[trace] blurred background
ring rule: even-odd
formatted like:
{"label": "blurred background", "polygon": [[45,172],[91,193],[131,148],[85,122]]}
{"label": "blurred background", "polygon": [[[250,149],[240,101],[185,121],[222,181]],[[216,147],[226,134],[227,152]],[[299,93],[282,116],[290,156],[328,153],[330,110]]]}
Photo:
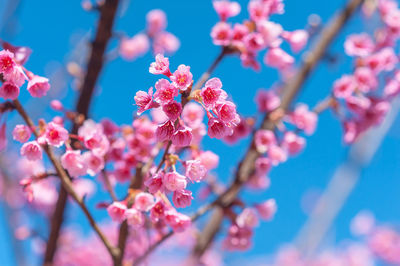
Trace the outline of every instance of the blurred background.
{"label": "blurred background", "polygon": [[[73,107],[76,97],[76,88],[67,68],[72,61],[81,64],[85,62],[88,41],[93,35],[97,18],[97,12],[88,12],[83,9],[80,1],[55,1],[1,0],[0,5],[0,38],[17,46],[29,46],[34,52],[25,66],[38,74],[49,78],[52,86],[51,93],[42,99],[30,98],[27,92],[21,92],[21,101],[26,103],[33,116],[49,118],[54,114],[48,106],[50,100],[59,98],[67,107]],[[255,232],[253,248],[248,252],[223,253],[223,260],[228,265],[248,265],[249,261],[263,261],[286,243],[294,241],[307,219],[313,204],[329,182],[338,166],[347,159],[349,150],[342,140],[343,133],[340,123],[328,110],[320,116],[316,133],[307,139],[307,147],[302,153],[276,168],[270,173],[271,187],[265,192],[244,191],[243,198],[251,203],[270,198],[276,198],[278,209],[275,219],[258,227]],[[354,239],[350,229],[351,220],[363,209],[373,213],[379,223],[397,226],[400,221],[400,152],[400,136],[399,117],[393,123],[370,162],[361,172],[361,176],[323,241],[322,246],[342,245],[343,241]],[[124,0],[120,8],[115,27],[116,32],[132,36],[145,28],[145,13],[156,8],[165,10],[168,20],[167,30],[179,37],[181,45],[177,53],[169,58],[173,69],[180,64],[189,65],[196,81],[218,54],[220,49],[211,43],[210,30],[219,19],[210,1],[159,0],[145,1],[132,1]],[[137,90],[147,90],[158,78],[148,72],[148,66],[154,59],[152,54],[148,53],[132,62],[126,61],[118,57],[109,61],[103,71],[90,113],[96,121],[108,116],[119,124],[131,124],[135,109],[133,98]],[[301,90],[298,100],[313,106],[328,95],[335,79],[352,70],[352,60],[343,53],[343,44],[347,34],[372,31],[377,22],[373,19],[365,19],[359,11],[348,23],[328,51],[327,59],[322,61]],[[263,65],[259,72],[243,67],[236,56],[225,58],[212,75],[221,78],[224,88],[237,105],[240,114],[251,116],[257,113],[254,97],[258,88],[269,88],[279,80],[279,72]],[[285,0],[285,14],[273,16],[272,20],[282,24],[287,31],[306,27],[311,14],[318,14],[323,25],[347,1]],[[204,147],[220,155],[220,164],[215,173],[222,183],[228,184],[235,166],[244,153],[248,143],[248,138],[230,147],[220,140],[205,138]],[[13,253],[12,236],[7,224],[11,216],[3,202],[0,208],[0,251],[1,265],[17,265],[18,257]],[[74,204],[70,204],[67,212],[68,218],[65,225],[75,228],[85,234],[89,234],[90,228],[82,213]],[[41,260],[31,245],[41,246],[31,239],[19,244],[28,259],[27,265],[38,265]],[[29,224],[40,224],[38,234],[46,236],[48,229],[47,221],[28,212],[22,218]],[[88,205],[98,219],[106,219],[107,213],[94,207],[101,198],[101,193],[88,199]],[[247,17],[247,1],[239,0],[243,11],[231,21],[241,21]],[[118,41],[114,40],[109,45],[110,57],[114,56]],[[19,121],[17,117],[10,117],[15,124]],[[203,218],[198,224],[205,224]],[[187,211],[195,210],[196,205]]]}

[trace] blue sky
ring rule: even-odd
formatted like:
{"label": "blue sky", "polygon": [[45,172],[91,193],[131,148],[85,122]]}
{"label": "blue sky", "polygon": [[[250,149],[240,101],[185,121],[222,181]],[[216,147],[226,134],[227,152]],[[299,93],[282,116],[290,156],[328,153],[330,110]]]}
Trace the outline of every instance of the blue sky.
{"label": "blue sky", "polygon": [[[305,151],[272,171],[270,175],[272,183],[271,188],[265,192],[253,194],[246,192],[244,198],[252,202],[273,197],[277,200],[278,212],[274,220],[256,229],[254,250],[244,253],[229,254],[226,262],[231,262],[243,256],[258,256],[272,253],[281,245],[294,239],[307,217],[301,207],[302,196],[308,191],[324,189],[339,163],[346,157],[348,149],[342,142],[342,131],[339,121],[329,112],[324,112],[320,118],[317,131],[313,136],[309,137]],[[17,14],[18,22],[14,36],[4,33],[0,37],[17,45],[25,45],[32,48],[33,53],[26,67],[39,75],[48,75],[68,61],[67,55],[76,45],[76,39],[94,32],[93,27],[97,16],[93,13],[87,13],[80,8],[80,1],[53,1],[49,0],[23,1]],[[212,44],[209,32],[218,19],[212,7],[211,1],[155,0],[151,1],[130,1],[122,17],[118,18],[115,30],[133,35],[145,27],[145,14],[150,10],[156,8],[164,9],[168,17],[168,30],[178,36],[181,42],[181,47],[175,55],[170,57],[172,68],[182,64],[190,65],[195,79],[201,75],[219,52],[219,48]],[[400,153],[395,152],[400,149],[398,119],[380,147],[371,163],[363,172],[359,183],[348,199],[347,203],[335,221],[331,241],[336,242],[350,237],[349,226],[350,220],[359,210],[370,209],[382,223],[400,223],[400,208],[396,208],[400,202]],[[157,78],[148,73],[148,66],[154,58],[149,54],[133,62],[128,62],[118,59],[107,64],[102,75],[91,113],[95,119],[110,117],[118,123],[131,123],[133,110],[133,97],[137,90],[146,90],[156,82]],[[239,112],[245,115],[255,114],[254,96],[258,88],[269,88],[279,77],[277,71],[263,66],[259,73],[242,67],[237,57],[227,57],[212,75],[221,78],[224,87],[237,105]],[[343,54],[343,43],[345,35],[371,29],[374,24],[357,15],[348,24],[329,50],[331,54],[339,56],[337,64],[332,65],[322,62],[314,73],[307,81],[299,97],[299,101],[314,105],[330,92],[332,82],[344,73],[351,71],[351,60]],[[340,7],[346,2],[342,0],[333,1],[305,0],[301,1],[287,0],[285,4],[286,14],[279,16],[275,16],[271,19],[281,23],[285,29],[292,30],[304,27],[307,22],[307,17],[312,13],[320,15],[324,23]],[[247,141],[234,146],[228,146],[217,140],[213,139],[205,141],[205,147],[220,153],[220,168],[216,171],[225,184],[230,180],[235,164],[245,152]],[[6,265],[13,265],[7,249],[9,243],[0,226],[0,258],[6,258]],[[69,84],[60,87],[59,95],[65,104],[72,106],[75,93]],[[243,7],[240,15],[231,21],[240,21],[247,16],[246,1],[239,1]],[[86,220],[79,214],[73,214],[83,226],[87,228]],[[0,11],[2,15],[6,1],[0,1]],[[96,215],[103,218],[104,212],[95,211]],[[36,106],[38,102],[32,100],[29,105]],[[113,41],[110,48],[115,47],[117,42]],[[27,93],[23,93],[22,99],[27,99]],[[76,208],[69,208],[71,214]]]}

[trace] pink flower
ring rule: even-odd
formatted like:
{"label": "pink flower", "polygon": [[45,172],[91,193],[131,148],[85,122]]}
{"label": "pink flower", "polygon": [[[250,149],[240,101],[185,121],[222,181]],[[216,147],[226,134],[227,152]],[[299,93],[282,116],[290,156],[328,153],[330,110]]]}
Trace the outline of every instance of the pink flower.
{"label": "pink flower", "polygon": [[180,146],[182,147],[189,146],[192,140],[192,129],[185,126],[184,126],[175,131],[171,138],[172,143],[176,146]]}
{"label": "pink flower", "polygon": [[117,222],[121,222],[125,220],[126,219],[126,215],[127,209],[126,205],[120,202],[113,202],[112,204],[108,206],[107,211],[112,220]]}
{"label": "pink flower", "polygon": [[222,84],[219,78],[212,78],[205,83],[205,85],[201,90],[201,95],[203,102],[208,109],[213,109],[215,104],[219,101],[225,100],[227,97],[227,95],[225,91],[220,88],[222,88]]}
{"label": "pink flower", "polygon": [[187,207],[191,205],[191,200],[193,199],[191,191],[183,189],[184,190],[180,190],[174,191],[172,200],[176,208],[183,208]]}
{"label": "pink flower", "polygon": [[[157,54],[155,58],[157,60],[154,62],[152,62],[149,68],[149,72],[156,75],[161,74],[163,74],[169,77],[171,74],[169,68],[169,59],[161,54]],[[157,85],[156,88],[157,90]]]}
{"label": "pink flower", "polygon": [[173,172],[169,172],[164,175],[163,178],[163,183],[166,188],[171,191],[181,190],[185,189],[187,184],[186,177],[174,171]]}
{"label": "pink flower", "polygon": [[26,156],[27,159],[31,161],[40,160],[42,159],[42,149],[40,145],[35,141],[31,141],[23,144],[23,145],[21,148],[20,153],[22,156]]}
{"label": "pink flower", "polygon": [[264,40],[266,46],[270,46],[277,42],[279,37],[283,32],[283,29],[281,25],[267,20],[263,20],[259,22],[258,22],[256,26],[257,26],[257,30],[262,36]]}
{"label": "pink flower", "polygon": [[274,145],[277,143],[275,135],[272,130],[261,130],[263,129],[259,130],[255,133],[255,142],[256,148],[260,153],[264,153],[268,150],[270,146]]}
{"label": "pink flower", "polygon": [[245,25],[237,23],[235,23],[231,34],[232,36],[232,44],[240,48],[243,46],[244,37],[249,33],[249,29]]}
{"label": "pink flower", "polygon": [[257,211],[261,218],[265,220],[269,220],[273,219],[277,209],[276,201],[274,199],[270,199],[260,204],[255,205]]}
{"label": "pink flower", "polygon": [[397,63],[398,59],[392,47],[387,47],[380,50],[380,51],[365,58],[365,64],[372,70],[376,73],[378,73],[382,71],[392,71]]}
{"label": "pink flower", "polygon": [[217,103],[215,107],[216,113],[221,120],[226,123],[232,123],[235,125],[239,123],[240,122],[240,118],[236,111],[236,106],[233,102],[228,101],[224,101]]}
{"label": "pink flower", "polygon": [[81,155],[79,150],[67,150],[61,158],[61,163],[62,165],[68,172],[72,177],[76,177],[86,175],[88,167],[88,166],[82,155]]}
{"label": "pink flower", "polygon": [[145,111],[152,108],[157,106],[159,104],[154,103],[152,99],[153,93],[153,89],[152,87],[148,90],[147,94],[145,91],[141,91],[141,90],[137,92],[134,98],[136,104],[139,108],[138,112],[137,110],[137,115],[139,115],[143,113]]}
{"label": "pink flower", "polygon": [[65,141],[68,140],[69,136],[68,131],[63,127],[53,122],[49,122],[47,125],[44,137],[48,144],[57,147],[59,147],[64,144]]}
{"label": "pink flower", "polygon": [[19,87],[23,85],[25,81],[26,80],[28,79],[23,70],[22,67],[17,65],[17,66],[14,67],[11,73],[5,74],[4,72],[3,76],[5,80],[14,84]]}
{"label": "pink flower", "polygon": [[370,68],[366,67],[359,67],[355,70],[354,74],[354,78],[357,84],[358,89],[366,93],[376,88],[378,84],[378,82],[375,74]]}
{"label": "pink flower", "polygon": [[388,97],[393,97],[399,94],[400,92],[400,82],[396,79],[392,79],[385,85],[384,90],[384,95]]}
{"label": "pink flower", "polygon": [[11,74],[16,66],[16,64],[14,60],[14,54],[11,52],[7,50],[3,50],[1,51],[0,52],[0,73],[3,74],[4,78],[5,78]]}
{"label": "pink flower", "polygon": [[211,151],[205,151],[201,153],[198,159],[200,160],[201,164],[205,166],[207,170],[211,170],[214,169],[218,166],[219,162],[219,156]]}
{"label": "pink flower", "polygon": [[258,22],[264,20],[265,20],[268,18],[270,10],[269,6],[265,4],[262,0],[253,0],[248,2],[248,10],[251,20]]}
{"label": "pink flower", "polygon": [[51,108],[54,110],[58,111],[62,111],[64,108],[62,103],[58,100],[52,100],[50,103]]}
{"label": "pink flower", "polygon": [[207,170],[205,166],[198,160],[190,160],[186,161],[186,171],[185,173],[188,178],[193,182],[199,182],[206,176],[207,172]]}
{"label": "pink flower", "polygon": [[288,69],[292,66],[294,62],[294,58],[288,54],[283,50],[280,48],[271,48],[273,49],[269,49],[267,53],[265,54],[264,61],[265,64],[278,69],[281,71],[284,71]]}
{"label": "pink flower", "polygon": [[257,93],[256,97],[256,101],[258,106],[258,111],[261,112],[269,112],[274,110],[278,108],[279,107],[281,102],[280,99],[273,90],[259,90]]}
{"label": "pink flower", "polygon": [[92,176],[94,176],[104,169],[105,162],[104,161],[103,157],[95,154],[91,151],[89,151],[82,154],[84,161],[87,166],[87,173]]}
{"label": "pink flower", "polygon": [[348,106],[349,110],[361,115],[364,115],[371,105],[371,101],[367,97],[359,96],[351,96],[347,98],[346,99],[346,105]]}
{"label": "pink flower", "polygon": [[232,36],[232,31],[231,27],[228,23],[224,22],[219,22],[212,28],[211,32],[211,36],[214,44],[217,45],[227,46],[230,44]]}
{"label": "pink flower", "polygon": [[160,79],[160,80],[156,82],[155,87],[157,91],[154,95],[155,99],[155,101],[161,104],[162,105],[172,102],[174,99],[174,97],[178,96],[179,92],[177,88],[167,80],[165,79]]}
{"label": "pink flower", "polygon": [[304,104],[301,104],[296,107],[295,111],[291,114],[291,120],[299,129],[304,130],[304,131],[307,135],[311,135],[313,134],[315,130],[318,117],[316,113],[308,110],[308,106]]}
{"label": "pink flower", "polygon": [[162,32],[158,34],[154,37],[153,44],[153,52],[156,53],[162,53],[160,54],[167,53],[173,53],[177,51],[180,45],[180,42],[178,38],[174,35],[168,32]]}
{"label": "pink flower", "polygon": [[13,137],[13,139],[18,141],[22,143],[24,143],[29,140],[29,139],[31,136],[31,131],[29,127],[25,125],[19,124],[20,125],[16,125],[12,133]]}
{"label": "pink flower", "polygon": [[357,123],[353,121],[345,121],[343,124],[344,132],[343,139],[345,143],[349,144],[354,142],[362,132],[363,130],[359,123]]}
{"label": "pink flower", "polygon": [[209,137],[212,138],[222,139],[223,138],[226,136],[232,135],[233,131],[233,129],[232,128],[227,126],[224,122],[219,119],[213,117],[209,119],[208,126],[208,130],[207,132]]}
{"label": "pink flower", "polygon": [[134,204],[135,208],[141,211],[148,211],[152,207],[154,203],[154,199],[153,195],[150,194],[145,192],[141,192],[137,194],[135,198],[135,202]]}
{"label": "pink flower", "polygon": [[256,211],[254,208],[245,208],[236,218],[236,222],[239,227],[244,227],[253,228],[258,226],[259,224],[259,222]]}
{"label": "pink flower", "polygon": [[340,79],[336,80],[333,85],[333,93],[335,97],[340,98],[346,98],[352,95],[356,88],[357,84],[356,84],[353,76],[347,75],[343,75]]}
{"label": "pink flower", "polygon": [[300,152],[304,148],[305,144],[305,139],[299,136],[293,132],[287,131],[289,132],[286,132],[283,139],[282,146],[284,148],[288,151],[290,155],[294,155]]}
{"label": "pink flower", "polygon": [[181,104],[175,101],[172,101],[164,105],[163,106],[162,108],[164,112],[171,121],[175,121],[180,115],[182,111],[182,107]]}
{"label": "pink flower", "polygon": [[273,165],[278,165],[278,164],[286,161],[287,159],[287,155],[286,151],[279,146],[277,145],[271,145],[268,150],[268,156],[271,161]]}
{"label": "pink flower", "polygon": [[246,48],[249,52],[256,52],[264,48],[265,48],[266,45],[263,37],[260,33],[256,32],[253,32],[246,35],[243,40]]}
{"label": "pink flower", "polygon": [[169,120],[164,123],[158,126],[156,132],[156,136],[158,141],[161,141],[170,140],[175,130],[173,123]]}
{"label": "pink flower", "polygon": [[189,86],[191,86],[193,79],[192,81],[193,76],[191,72],[190,71],[190,66],[186,66],[182,64],[180,65],[179,65],[177,70],[174,72],[170,78],[174,85],[182,91],[186,91]]}
{"label": "pink flower", "polygon": [[32,51],[30,48],[22,46],[17,46],[11,45],[11,44],[4,41],[2,41],[2,45],[6,52],[7,51],[13,53],[13,58],[16,63],[20,65],[24,65],[29,58],[29,57],[32,52]]}
{"label": "pink flower", "polygon": [[156,202],[150,210],[150,216],[153,222],[159,221],[159,220],[164,218],[167,208],[164,203],[160,200]]}
{"label": "pink flower", "polygon": [[128,225],[129,225],[137,229],[142,228],[145,223],[145,217],[142,212],[139,211],[133,208],[132,208],[125,210],[125,215]]}
{"label": "pink flower", "polygon": [[215,10],[219,16],[222,21],[226,21],[228,18],[233,17],[239,14],[241,9],[241,8],[238,2],[231,2],[227,0],[214,0],[213,2],[213,6]]}
{"label": "pink flower", "polygon": [[198,125],[202,123],[204,116],[204,111],[203,109],[200,105],[193,102],[188,102],[183,109],[182,114],[182,118],[185,123],[192,127],[198,126]]}
{"label": "pink flower", "polygon": [[159,172],[154,176],[150,178],[145,181],[145,184],[148,188],[150,193],[155,194],[157,191],[162,190],[163,186],[163,172]]}
{"label": "pink flower", "polygon": [[[250,227],[241,227],[236,224],[232,224],[228,230],[228,234],[226,238],[223,243],[224,248],[234,251],[235,250],[239,250],[244,251],[250,249],[251,245],[251,238],[253,233]],[[250,1],[250,3],[252,2],[256,2],[254,1]]]}
{"label": "pink flower", "polygon": [[18,98],[20,91],[19,87],[14,84],[14,83],[6,81],[7,82],[4,82],[0,88],[0,97],[1,97],[7,100],[7,99],[14,100]]}
{"label": "pink flower", "polygon": [[344,45],[346,54],[352,56],[357,56],[364,57],[369,55],[374,49],[374,44],[372,40],[369,35],[365,33],[360,33],[362,34],[354,34],[349,36],[346,40]]}
{"label": "pink flower", "polygon": [[292,32],[285,32],[283,35],[283,36],[289,43],[291,47],[291,48],[294,52],[298,52],[304,48],[307,43],[309,35],[307,31],[303,30],[296,30]]}
{"label": "pink flower", "polygon": [[147,27],[147,31],[150,36],[152,36],[157,33],[166,29],[167,24],[167,20],[165,12],[159,9],[155,9],[150,11],[149,11],[146,16]]}
{"label": "pink flower", "polygon": [[270,171],[271,167],[271,161],[269,158],[263,157],[258,157],[255,163],[256,173],[258,175],[265,175]]}
{"label": "pink flower", "polygon": [[31,96],[36,97],[41,97],[45,96],[50,88],[49,80],[47,78],[38,76],[35,75],[28,83],[27,89],[31,95]]}
{"label": "pink flower", "polygon": [[142,56],[147,53],[149,49],[150,43],[148,38],[146,34],[139,33],[131,38],[123,38],[120,43],[119,52],[122,58],[126,60],[134,60],[138,57]]}
{"label": "pink flower", "polygon": [[174,232],[182,232],[184,231],[191,226],[191,218],[186,215],[179,213],[178,213],[175,211],[168,211],[165,216],[166,221],[168,225],[172,228]]}

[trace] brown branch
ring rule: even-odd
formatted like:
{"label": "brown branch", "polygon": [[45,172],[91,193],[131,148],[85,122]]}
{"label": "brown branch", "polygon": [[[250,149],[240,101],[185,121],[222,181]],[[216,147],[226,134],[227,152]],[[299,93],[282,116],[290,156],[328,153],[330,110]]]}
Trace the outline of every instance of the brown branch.
{"label": "brown branch", "polygon": [[[100,16],[95,39],[92,45],[91,53],[88,61],[86,74],[84,77],[83,83],[78,100],[77,99],[76,111],[87,118],[94,89],[103,66],[103,59],[106,48],[110,38],[111,38],[114,20],[119,2],[119,0],[108,0],[99,8],[100,12]],[[67,202],[68,194],[64,186],[61,185],[59,195],[52,218],[49,239],[47,243],[44,259],[44,264],[52,264],[57,247],[57,242],[62,224],[64,219],[64,214]],[[76,134],[78,126],[75,122],[71,133]]]}
{"label": "brown branch", "polygon": [[[281,103],[280,107],[283,111],[287,110],[307,78],[311,72],[323,56],[329,45],[339,32],[363,0],[350,0],[347,4],[331,21],[324,29],[321,34],[318,41],[307,55],[302,66],[293,78],[288,81],[282,88]],[[212,242],[223,219],[223,215],[220,215],[223,209],[231,205],[241,190],[243,185],[250,177],[254,170],[254,164],[256,160],[260,155],[255,148],[254,137],[244,157],[238,166],[233,183],[220,198],[217,209],[210,220],[211,222],[207,224],[203,232],[207,233],[201,234],[193,251],[193,255],[196,259],[200,258]],[[266,115],[261,126],[262,129],[274,129],[274,123],[270,120],[268,115]]]}
{"label": "brown branch", "polygon": [[[42,145],[43,149],[47,155],[55,169],[55,170],[61,181],[62,185],[66,191],[79,206],[82,210],[89,221],[91,226],[100,238],[113,258],[118,257],[119,250],[115,248],[101,231],[99,227],[93,217],[90,213],[84,202],[84,199],[80,198],[78,194],[75,191],[69,176],[60,163],[53,152],[52,148],[47,145]],[[33,129],[36,127],[18,100],[14,100],[13,103],[16,109],[23,119],[28,126]],[[32,130],[35,137],[37,138],[40,136],[36,130]]]}

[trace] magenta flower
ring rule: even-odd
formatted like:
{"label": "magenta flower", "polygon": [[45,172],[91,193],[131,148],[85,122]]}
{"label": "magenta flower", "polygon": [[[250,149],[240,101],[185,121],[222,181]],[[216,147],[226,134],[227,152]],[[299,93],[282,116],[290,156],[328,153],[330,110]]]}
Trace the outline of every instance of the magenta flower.
{"label": "magenta flower", "polygon": [[0,88],[0,97],[1,97],[7,100],[7,99],[14,100],[18,98],[20,91],[19,87],[14,84],[14,83],[6,81],[7,82],[4,82]]}
{"label": "magenta flower", "polygon": [[233,102],[229,101],[224,101],[217,103],[215,107],[217,116],[219,117],[219,119],[225,123],[231,123],[235,125],[236,125],[240,122],[240,118],[236,111],[236,106]]}
{"label": "magenta flower", "polygon": [[104,169],[105,164],[104,159],[103,157],[93,153],[92,151],[88,151],[88,152],[83,153],[82,157],[83,155],[84,162],[87,166],[87,173],[92,176],[94,176],[99,173],[100,173],[100,171]]}
{"label": "magenta flower", "polygon": [[244,227],[253,228],[258,226],[259,224],[259,222],[256,211],[254,208],[249,208],[250,207],[243,209],[243,210],[236,218],[236,222],[239,227]]}
{"label": "magenta flower", "polygon": [[190,145],[193,137],[192,133],[192,129],[188,127],[184,126],[175,131],[171,138],[172,143],[176,146],[184,147]]}
{"label": "magenta flower", "polygon": [[136,229],[139,229],[143,227],[145,223],[145,217],[143,213],[133,208],[132,208],[125,210],[125,216],[128,224]]}
{"label": "magenta flower", "polygon": [[231,2],[227,0],[214,0],[213,2],[213,6],[215,10],[219,16],[221,20],[222,21],[226,21],[228,18],[233,17],[239,14],[241,10],[241,8],[238,2]]}
{"label": "magenta flower", "polygon": [[[154,62],[152,62],[149,68],[149,72],[156,75],[161,74],[165,75],[169,77],[171,75],[169,67],[169,59],[161,54],[157,54],[155,58],[157,60]],[[157,90],[157,85],[156,88]]]}
{"label": "magenta flower", "polygon": [[366,93],[374,89],[378,86],[378,81],[375,74],[370,68],[366,67],[359,67],[355,70],[354,74],[354,78],[357,84],[358,89]]}
{"label": "magenta flower", "polygon": [[308,33],[306,30],[296,30],[292,32],[284,32],[283,36],[289,43],[293,52],[297,53],[298,52],[304,48],[308,41],[309,34]]}
{"label": "magenta flower", "polygon": [[108,206],[107,211],[112,220],[117,222],[121,222],[125,220],[126,218],[126,213],[127,209],[126,205],[120,202],[113,202],[112,204]]}
{"label": "magenta flower", "polygon": [[186,170],[185,175],[193,182],[199,182],[206,176],[207,172],[207,168],[198,160],[189,160],[185,162],[186,166]]}
{"label": "magenta flower", "polygon": [[130,60],[130,61],[134,60],[138,57],[142,56],[147,53],[150,47],[150,42],[146,34],[139,33],[131,38],[122,38],[119,48],[119,55],[126,60]]}
{"label": "magenta flower", "polygon": [[166,188],[170,191],[182,190],[185,189],[187,184],[186,177],[174,171],[173,172],[169,172],[164,175],[163,178],[163,183]]}
{"label": "magenta flower", "polygon": [[22,147],[21,148],[20,153],[22,156],[26,156],[27,159],[31,161],[40,160],[42,159],[42,150],[41,146],[36,142],[38,141],[29,141],[31,142],[24,143]]}
{"label": "magenta flower", "polygon": [[253,0],[248,2],[248,10],[251,20],[258,22],[263,20],[267,20],[268,17],[270,13],[270,9],[268,5],[261,0]]}
{"label": "magenta flower", "polygon": [[167,20],[165,12],[159,9],[155,9],[150,11],[149,11],[146,16],[147,28],[147,33],[151,36],[153,36],[158,33],[166,29],[167,25]]}
{"label": "magenta flower", "polygon": [[155,222],[159,221],[159,220],[164,218],[165,217],[165,213],[167,209],[167,208],[163,202],[163,201],[160,200],[156,202],[150,210],[150,216],[152,221]]}
{"label": "magenta flower", "polygon": [[153,206],[154,202],[154,196],[148,193],[144,192],[141,192],[136,195],[134,204],[135,208],[141,211],[149,211],[152,206]]}
{"label": "magenta flower", "polygon": [[5,78],[12,74],[13,71],[16,66],[16,64],[14,60],[14,54],[11,52],[7,50],[4,50],[0,51],[0,72]]}
{"label": "magenta flower", "polygon": [[346,54],[352,56],[357,56],[364,57],[369,55],[374,50],[375,46],[371,38],[368,34],[364,33],[360,33],[362,34],[354,34],[349,36],[346,40],[344,45]]}
{"label": "magenta flower", "polygon": [[157,107],[158,105],[157,103],[153,102],[153,98],[152,100],[153,94],[153,89],[154,88],[150,87],[147,93],[145,91],[141,91],[141,90],[137,92],[134,98],[136,104],[139,108],[138,112],[137,110],[137,115],[140,115],[145,111],[154,107]]}
{"label": "magenta flower", "polygon": [[258,175],[265,175],[270,171],[272,164],[270,159],[265,157],[258,157],[255,163],[256,173]]}
{"label": "magenta flower", "polygon": [[211,37],[213,41],[214,44],[217,45],[227,46],[230,44],[232,37],[232,32],[233,34],[231,27],[228,23],[224,22],[219,22],[212,28],[211,33]]}
{"label": "magenta flower", "polygon": [[191,85],[193,80],[192,81],[193,76],[191,72],[190,71],[190,66],[186,66],[182,64],[180,65],[179,65],[177,70],[174,72],[170,78],[174,85],[175,86],[181,90],[179,91],[186,91],[189,86]]}
{"label": "magenta flower", "polygon": [[[234,251],[235,250],[239,250],[243,251],[248,250],[251,246],[251,238],[253,234],[251,228],[247,227],[241,227],[236,224],[232,224],[229,228],[227,237],[226,238],[223,243],[223,245],[225,249]],[[252,2],[254,1],[250,1],[250,3]]]}
{"label": "magenta flower", "polygon": [[46,130],[44,136],[45,139],[48,144],[57,147],[59,147],[64,144],[65,141],[69,139],[69,134],[67,130],[63,127],[53,122],[51,122],[47,124]]}
{"label": "magenta flower", "polygon": [[267,20],[264,20],[257,23],[257,30],[261,35],[264,39],[265,45],[270,46],[279,41],[279,36],[283,33],[283,29],[281,25]]}
{"label": "magenta flower", "polygon": [[227,95],[225,91],[220,88],[222,88],[222,84],[219,78],[212,78],[207,81],[202,89],[200,94],[202,98],[204,105],[209,109],[213,109],[215,104],[219,101],[225,100],[227,97]]}
{"label": "magenta flower", "polygon": [[249,32],[249,29],[245,25],[237,23],[235,23],[233,28],[232,31],[232,44],[238,47],[239,48],[244,48],[244,42],[243,44],[244,38]]}
{"label": "magenta flower", "polygon": [[195,127],[201,124],[203,120],[204,116],[204,110],[199,104],[192,102],[188,102],[183,109],[182,113],[182,117],[183,121],[191,127]]}
{"label": "magenta flower", "polygon": [[336,80],[333,85],[333,93],[335,97],[340,98],[346,98],[351,96],[356,89],[357,84],[356,83],[353,76],[347,75],[343,75],[340,79]]}
{"label": "magenta flower", "polygon": [[164,176],[163,172],[159,172],[154,176],[150,178],[145,181],[145,184],[148,188],[150,193],[154,194],[158,191],[160,190],[161,192],[163,189],[163,176]]}
{"label": "magenta flower", "polygon": [[193,198],[192,196],[192,192],[188,190],[182,189],[184,190],[180,190],[174,191],[172,199],[173,202],[175,207],[178,208],[184,208],[190,206]]}
{"label": "magenta flower", "polygon": [[301,104],[296,107],[294,112],[292,113],[290,117],[292,122],[300,129],[304,130],[304,131],[307,135],[311,135],[315,132],[316,125],[318,118],[317,114],[311,111],[309,111],[308,106],[304,104]]}
{"label": "magenta flower", "polygon": [[259,113],[260,112],[269,112],[274,110],[278,108],[279,107],[281,102],[280,99],[273,90],[259,90],[256,95],[255,99],[257,103]]}
{"label": "magenta flower", "polygon": [[175,101],[172,101],[164,105],[163,106],[162,108],[164,112],[171,121],[175,121],[180,115],[182,111],[182,107],[181,104]]}
{"label": "magenta flower", "polygon": [[255,142],[256,148],[260,153],[264,153],[268,150],[270,146],[274,145],[277,143],[275,135],[273,131],[269,130],[258,130],[255,134]]}
{"label": "magenta flower", "polygon": [[268,221],[273,219],[277,209],[276,201],[274,199],[270,199],[260,204],[255,205],[255,207],[258,213],[261,218]]}
{"label": "magenta flower", "polygon": [[179,213],[174,210],[169,210],[171,211],[166,212],[165,219],[167,224],[176,232],[182,232],[184,231],[191,226],[191,218],[186,215]]}
{"label": "magenta flower", "polygon": [[29,139],[31,136],[31,131],[29,127],[25,125],[19,124],[20,125],[16,125],[12,133],[13,137],[13,139],[18,141],[22,143],[24,143],[29,140]]}
{"label": "magenta flower", "polygon": [[167,121],[157,127],[156,134],[157,140],[160,141],[170,140],[175,131],[174,123],[169,120],[167,120]]}
{"label": "magenta flower", "polygon": [[263,37],[260,33],[256,32],[253,32],[246,35],[243,40],[245,47],[249,52],[256,52],[264,48],[265,48],[266,45]]}
{"label": "magenta flower", "polygon": [[162,105],[172,102],[177,95],[178,97],[179,92],[177,88],[167,80],[165,79],[160,79],[160,80],[156,82],[155,86],[156,90],[156,92],[154,95],[155,101],[161,104]]}
{"label": "magenta flower", "polygon": [[298,153],[304,149],[305,143],[305,139],[292,132],[289,131],[284,134],[283,142],[282,143],[282,147],[286,149],[290,155],[294,155]]}
{"label": "magenta flower", "polygon": [[153,40],[153,51],[155,54],[159,53],[163,54],[166,53],[173,53],[177,51],[180,46],[180,42],[178,38],[174,35],[168,32],[160,32],[162,33],[157,34]]}
{"label": "magenta flower", "polygon": [[219,119],[213,117],[209,119],[208,124],[208,130],[207,132],[209,137],[212,138],[222,139],[223,138],[226,136],[232,135],[233,131],[233,129],[232,128],[227,126],[224,122]]}
{"label": "magenta flower", "polygon": [[207,170],[211,170],[214,169],[218,166],[219,162],[219,156],[211,151],[205,151],[201,153],[198,159],[200,160],[201,164],[205,166]]}
{"label": "magenta flower", "polygon": [[68,172],[72,177],[77,177],[86,175],[87,173],[88,166],[84,158],[81,154],[79,150],[69,150],[61,156],[61,163],[62,165]]}
{"label": "magenta flower", "polygon": [[264,61],[265,64],[276,68],[281,71],[284,71],[288,69],[292,66],[294,62],[294,58],[288,54],[283,50],[280,48],[272,48],[265,54]]}
{"label": "magenta flower", "polygon": [[45,96],[50,88],[49,80],[46,78],[38,76],[34,76],[28,83],[27,89],[31,95],[31,96],[36,97],[41,97]]}

